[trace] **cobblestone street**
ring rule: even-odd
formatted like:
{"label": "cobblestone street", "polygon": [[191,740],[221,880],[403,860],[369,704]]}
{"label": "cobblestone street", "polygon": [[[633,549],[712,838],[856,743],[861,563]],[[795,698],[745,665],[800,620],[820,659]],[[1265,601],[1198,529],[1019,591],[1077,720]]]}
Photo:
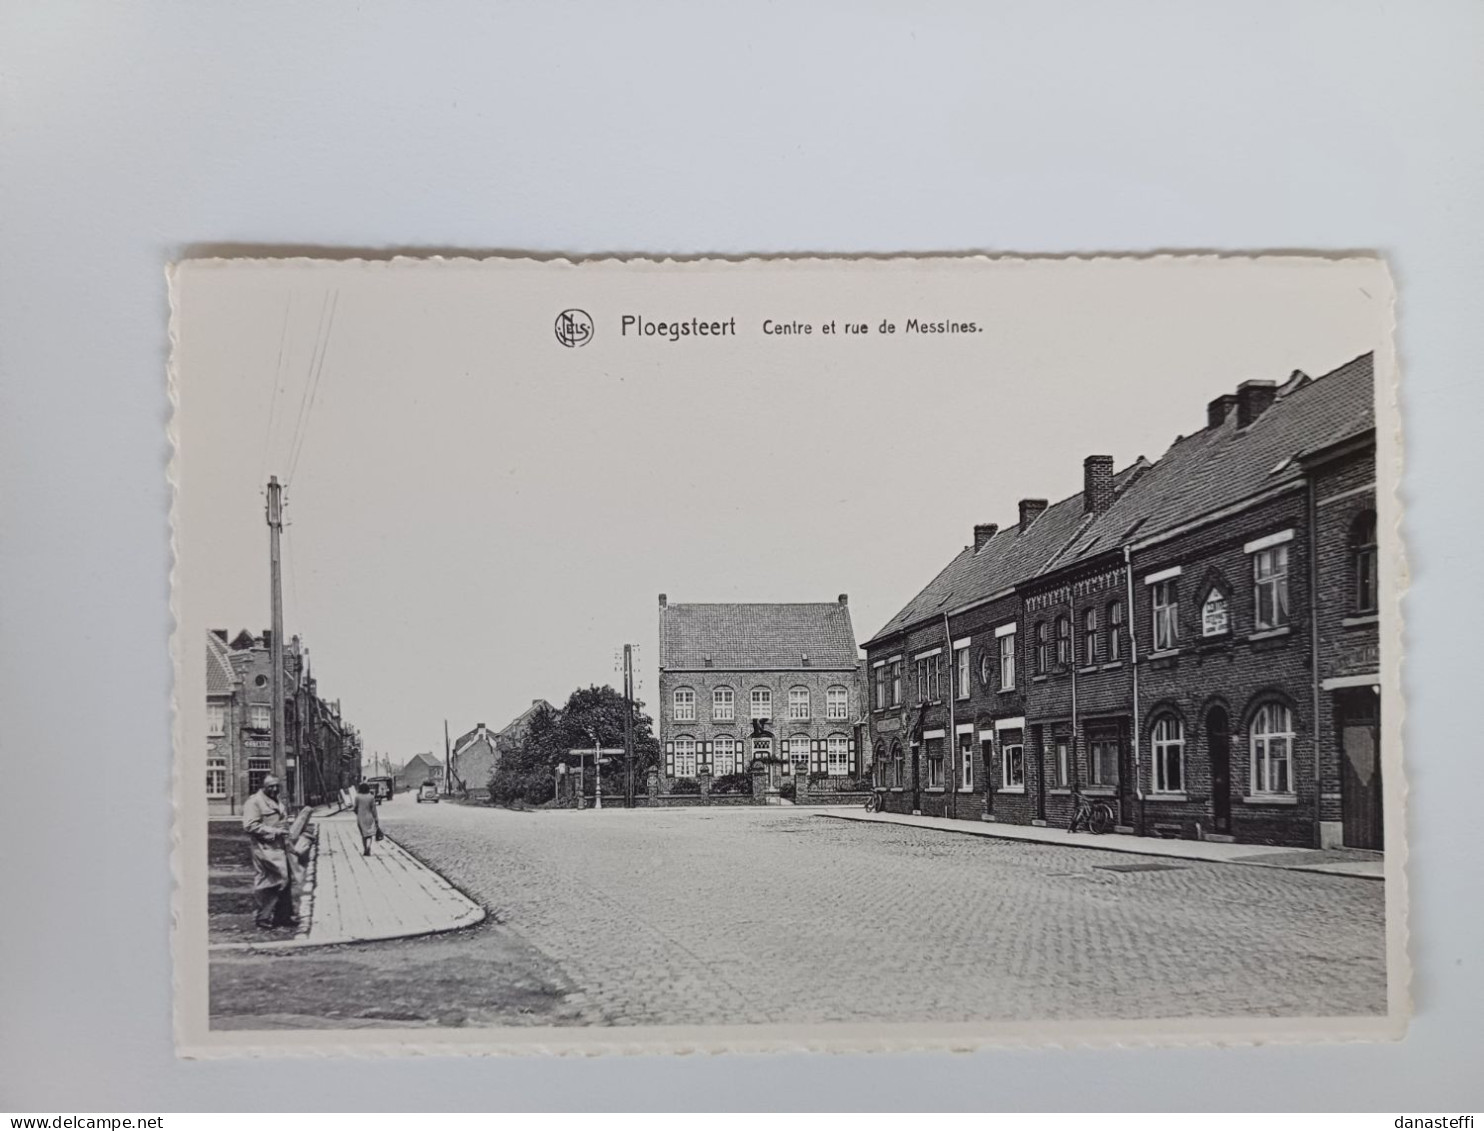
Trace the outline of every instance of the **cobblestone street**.
{"label": "cobblestone street", "polygon": [[605,1024],[1045,1019],[1381,1013],[1385,1006],[1383,885],[1366,880],[971,837],[911,827],[838,821],[793,808],[518,812],[451,805],[416,806],[403,801],[381,810],[387,832],[490,910],[494,938],[511,933],[561,973],[569,1021]]}

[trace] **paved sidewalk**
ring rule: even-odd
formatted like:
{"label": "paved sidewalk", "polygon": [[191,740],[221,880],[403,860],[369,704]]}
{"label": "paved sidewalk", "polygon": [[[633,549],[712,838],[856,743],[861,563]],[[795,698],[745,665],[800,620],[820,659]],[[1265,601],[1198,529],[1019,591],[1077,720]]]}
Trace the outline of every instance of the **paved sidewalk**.
{"label": "paved sidewalk", "polygon": [[293,939],[213,944],[212,950],[283,949],[428,935],[474,925],[485,918],[485,910],[388,837],[373,844],[371,856],[364,856],[354,816],[339,811],[315,821],[319,836],[312,868],[299,906],[303,925]]}
{"label": "paved sidewalk", "polygon": [[1320,850],[1136,836],[1123,834],[1069,833],[1064,829],[883,813],[868,813],[862,808],[838,808],[820,811],[818,815],[838,819],[906,825],[976,836],[1090,848],[1152,856],[1240,864],[1377,880],[1384,879],[1384,854],[1352,849]]}

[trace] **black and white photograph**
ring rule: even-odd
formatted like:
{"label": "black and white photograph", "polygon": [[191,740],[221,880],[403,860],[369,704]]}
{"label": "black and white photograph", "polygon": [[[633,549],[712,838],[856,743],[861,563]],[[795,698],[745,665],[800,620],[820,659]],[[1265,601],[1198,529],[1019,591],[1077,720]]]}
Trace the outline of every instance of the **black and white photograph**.
{"label": "black and white photograph", "polygon": [[179,1041],[183,1051],[852,1048],[1126,1041],[1397,1038],[1407,1017],[1398,663],[1397,419],[1390,276],[1376,258],[1186,258],[695,261],[195,261],[172,269],[175,452]]}

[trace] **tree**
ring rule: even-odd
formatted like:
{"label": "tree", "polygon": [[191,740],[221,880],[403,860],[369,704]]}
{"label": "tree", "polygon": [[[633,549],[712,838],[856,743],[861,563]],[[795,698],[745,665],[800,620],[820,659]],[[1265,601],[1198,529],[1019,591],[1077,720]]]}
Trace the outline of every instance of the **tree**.
{"label": "tree", "polygon": [[[518,749],[500,760],[489,782],[491,801],[504,804],[520,801],[538,806],[553,799],[557,765],[567,763],[575,774],[579,760],[569,753],[574,749],[591,749],[595,744],[611,748],[623,747],[625,699],[610,686],[591,686],[574,691],[560,710],[542,710],[535,715]],[[642,702],[634,701],[633,739],[636,790],[643,790],[647,769],[658,764],[659,753],[650,718],[642,712]],[[601,768],[604,790],[612,797],[621,796],[625,769],[623,758],[614,758]],[[585,793],[594,791],[590,758],[584,778]]]}

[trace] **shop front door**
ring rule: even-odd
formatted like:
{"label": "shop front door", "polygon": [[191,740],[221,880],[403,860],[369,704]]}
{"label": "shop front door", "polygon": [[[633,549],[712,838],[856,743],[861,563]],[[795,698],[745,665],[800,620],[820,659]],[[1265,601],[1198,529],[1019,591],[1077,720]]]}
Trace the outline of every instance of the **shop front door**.
{"label": "shop front door", "polygon": [[1342,693],[1337,700],[1336,711],[1341,747],[1341,776],[1343,841],[1348,848],[1383,849],[1380,748],[1379,741],[1379,699],[1374,689],[1368,687]]}

